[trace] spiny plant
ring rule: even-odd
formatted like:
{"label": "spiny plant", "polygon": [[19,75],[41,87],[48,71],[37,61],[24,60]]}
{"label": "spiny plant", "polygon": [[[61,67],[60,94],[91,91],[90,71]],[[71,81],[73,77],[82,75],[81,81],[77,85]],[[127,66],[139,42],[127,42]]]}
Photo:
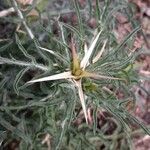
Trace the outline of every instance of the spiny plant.
{"label": "spiny plant", "polygon": [[[133,85],[137,83],[138,79],[133,68],[134,61],[138,54],[129,50],[131,49],[137,32],[141,31],[141,27],[137,25],[132,20],[133,31],[128,34],[122,42],[118,43],[113,31],[116,26],[116,20],[114,14],[117,12],[127,13],[127,17],[132,21],[131,6],[125,1],[119,1],[117,0],[113,2],[106,0],[103,2],[96,1],[96,5],[94,9],[91,0],[87,1],[87,6],[82,10],[77,1],[69,1],[67,7],[77,15],[78,22],[75,26],[62,22],[57,12],[52,13],[54,17],[50,16],[49,12],[44,11],[39,13],[39,19],[33,20],[27,16],[31,10],[38,10],[38,6],[36,2],[32,5],[27,6],[25,13],[21,8],[23,7],[14,0],[11,1],[10,5],[14,8],[19,17],[14,16],[14,23],[23,25],[23,27],[16,31],[11,39],[1,42],[1,53],[0,60],[1,70],[0,74],[1,78],[0,86],[1,94],[0,118],[1,120],[0,124],[1,146],[5,149],[11,141],[15,140],[15,143],[18,143],[20,149],[44,149],[48,148],[57,149],[123,149],[128,144],[130,149],[132,149],[131,137],[134,132],[132,126],[139,126],[148,134],[150,134],[150,130],[130,113],[131,105],[136,103],[134,95],[130,89]],[[86,23],[90,16],[96,18],[97,28],[95,29],[90,28]],[[117,95],[118,91],[123,93],[124,97],[120,100]],[[53,32],[53,27],[57,27],[57,36]],[[53,22],[55,26],[51,26]]]}
{"label": "spiny plant", "polygon": [[[89,59],[91,56],[96,44],[101,32],[99,32],[93,41],[88,50],[86,45],[85,44],[84,52],[85,54],[81,62],[78,59],[78,58],[75,47],[74,48],[74,44],[72,41],[72,48],[71,46],[72,54],[71,71],[68,71],[54,75],[38,79],[30,81],[27,83],[32,83],[39,82],[55,80],[66,79],[72,79],[73,84],[74,83],[78,90],[79,97],[81,102],[85,117],[87,123],[88,123],[87,110],[86,112],[85,100],[82,88],[82,78],[86,78],[87,77],[91,78],[104,79],[115,79],[119,80],[119,78],[111,77],[98,74],[86,71],[85,72],[85,68],[89,65]],[[105,48],[106,42],[105,42],[102,48],[95,58],[91,61],[94,63],[96,63],[101,56]],[[51,53],[53,53],[47,49],[41,48],[42,49],[47,51]],[[95,87],[94,90],[96,90],[96,85],[93,86]],[[65,69],[68,70],[68,68]],[[91,86],[93,85],[89,85]]]}

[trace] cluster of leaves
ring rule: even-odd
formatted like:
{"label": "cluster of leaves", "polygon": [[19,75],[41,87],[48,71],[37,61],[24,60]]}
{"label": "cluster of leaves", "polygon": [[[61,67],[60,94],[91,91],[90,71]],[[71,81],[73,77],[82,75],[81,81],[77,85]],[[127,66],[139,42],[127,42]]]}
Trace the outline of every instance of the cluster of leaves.
{"label": "cluster of leaves", "polygon": [[[79,4],[76,0],[66,1],[64,6],[68,8],[66,12],[63,7],[60,14],[48,11],[53,3],[46,1],[47,9],[41,9],[36,1],[31,5],[23,6],[14,0],[10,0],[9,5],[14,7],[17,15],[5,18],[8,21],[13,22],[17,29],[10,38],[0,41],[0,121],[0,145],[5,148],[15,139],[21,149],[46,149],[51,146],[54,149],[97,149],[101,148],[110,149],[124,148],[128,142],[129,147],[132,148],[131,139],[132,130],[131,126],[140,126],[148,134],[150,134],[149,129],[129,113],[129,109],[127,104],[136,103],[134,95],[130,89],[133,85],[137,83],[138,79],[132,67],[135,59],[138,54],[130,51],[132,47],[136,33],[140,31],[140,27],[132,20],[132,7],[124,0],[116,0],[112,2],[110,0],[100,1],[96,0],[96,5],[94,8],[91,0],[88,0],[86,8],[80,8]],[[133,30],[130,34],[128,34],[122,42],[118,43],[113,31],[117,23],[115,16],[116,12],[126,13],[128,18],[131,22]],[[69,22],[65,23],[60,20],[60,16],[62,12],[67,13],[72,12],[76,14],[79,22],[73,27]],[[98,76],[84,75],[80,77],[76,71],[81,71],[81,66],[86,68],[87,72],[95,73]],[[89,28],[87,21],[92,17],[96,18],[97,29]],[[62,80],[55,80],[60,79],[52,76],[60,73],[71,71],[68,77],[61,77]],[[124,97],[118,100],[117,92],[123,92]],[[75,84],[73,84],[82,79],[81,84]],[[86,59],[85,67],[83,62],[86,55]],[[77,77],[71,80],[70,75]],[[34,16],[33,9],[38,15]],[[82,91],[82,96],[77,94]],[[33,77],[38,79],[31,81]],[[75,63],[77,57],[78,55],[78,62]],[[57,34],[53,31],[57,29]],[[71,38],[74,41],[71,44]],[[80,67],[77,65],[81,63]]]}

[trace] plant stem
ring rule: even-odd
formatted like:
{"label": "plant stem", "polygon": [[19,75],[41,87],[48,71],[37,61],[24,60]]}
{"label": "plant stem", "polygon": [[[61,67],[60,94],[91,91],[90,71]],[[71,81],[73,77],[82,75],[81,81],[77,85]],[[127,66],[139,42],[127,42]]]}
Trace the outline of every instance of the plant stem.
{"label": "plant stem", "polygon": [[33,41],[34,37],[34,36],[31,30],[28,26],[22,13],[19,9],[18,6],[17,2],[15,0],[11,0],[13,3],[14,7],[18,14],[18,15],[22,21],[23,24],[25,28],[26,29],[28,34]]}

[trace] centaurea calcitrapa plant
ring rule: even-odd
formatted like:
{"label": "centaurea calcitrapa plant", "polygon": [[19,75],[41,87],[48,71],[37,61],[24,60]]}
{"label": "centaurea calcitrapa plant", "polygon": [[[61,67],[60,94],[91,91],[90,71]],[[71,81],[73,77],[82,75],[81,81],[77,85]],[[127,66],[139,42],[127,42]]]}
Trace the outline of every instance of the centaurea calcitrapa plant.
{"label": "centaurea calcitrapa plant", "polygon": [[[17,24],[17,29],[12,40],[2,43],[0,60],[1,70],[0,74],[2,79],[0,85],[2,92],[1,96],[2,100],[0,108],[0,116],[1,118],[0,127],[2,138],[0,143],[5,149],[9,142],[15,140],[18,144],[20,149],[47,149],[45,148],[58,149],[122,149],[126,147],[128,142],[128,148],[132,149],[131,137],[137,130],[134,131],[133,128],[141,127],[148,134],[150,134],[149,129],[141,122],[132,115],[130,105],[137,102],[131,90],[132,86],[138,82],[138,79],[133,68],[134,60],[138,54],[131,51],[136,33],[142,29],[132,21],[133,30],[126,36],[122,42],[118,43],[113,31],[116,25],[116,20],[113,14],[118,11],[122,13],[126,13],[130,21],[132,17],[131,12],[133,11],[126,1],[117,1],[112,2],[107,0],[101,3],[97,0],[95,8],[92,8],[92,2],[88,0],[87,5],[84,9],[80,8],[78,2],[74,0],[69,3],[70,7],[70,12],[74,11],[78,18],[78,22],[75,26],[62,22],[57,12],[52,12],[52,15],[45,11],[40,13],[40,17],[35,21],[28,17],[28,13],[36,7],[36,2],[31,5],[27,6],[27,11],[25,13],[17,1],[11,0],[11,4],[19,17],[13,16]],[[97,22],[97,29],[91,29],[87,24],[85,19],[90,16],[95,17]],[[53,21],[58,31],[57,35],[53,34],[52,25]],[[117,92],[124,94],[122,100],[118,97]],[[63,15],[69,13],[67,8]],[[24,28],[18,29],[22,23]],[[14,68],[7,65],[16,65]],[[44,24],[45,19],[48,23]],[[12,89],[13,84],[14,90]],[[20,58],[23,60],[18,60]]]}
{"label": "centaurea calcitrapa plant", "polygon": [[[88,125],[88,119],[86,107],[85,101],[84,94],[82,87],[82,78],[86,78],[103,79],[120,80],[122,79],[120,78],[113,77],[111,76],[107,76],[96,73],[90,72],[85,70],[86,68],[89,64],[89,60],[91,56],[100,35],[101,31],[96,35],[96,36],[94,40],[92,42],[89,48],[89,50],[85,44],[84,49],[84,53],[85,53],[83,58],[80,63],[80,61],[77,54],[75,46],[73,40],[71,44],[72,61],[70,64],[71,68],[69,71],[66,71],[61,73],[38,79],[27,82],[29,83],[33,83],[38,82],[49,81],[54,80],[67,79],[71,81],[75,84],[75,86],[77,89],[81,103],[83,110],[86,122]],[[106,42],[104,42],[104,44],[101,50],[100,51],[92,61],[93,63],[97,63],[95,62],[98,61],[102,54],[105,48]],[[44,50],[49,51],[48,49],[40,48]],[[68,68],[66,68],[66,70],[70,69]]]}

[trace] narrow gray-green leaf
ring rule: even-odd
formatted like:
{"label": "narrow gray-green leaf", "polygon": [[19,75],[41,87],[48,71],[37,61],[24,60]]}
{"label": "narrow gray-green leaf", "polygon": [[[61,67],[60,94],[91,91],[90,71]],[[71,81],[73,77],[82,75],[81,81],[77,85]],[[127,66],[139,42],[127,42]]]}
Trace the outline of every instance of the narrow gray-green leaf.
{"label": "narrow gray-green leaf", "polygon": [[19,94],[19,92],[18,85],[20,81],[23,76],[29,69],[30,68],[26,68],[24,69],[23,69],[17,74],[15,79],[14,82],[13,86],[15,91],[18,96]]}

